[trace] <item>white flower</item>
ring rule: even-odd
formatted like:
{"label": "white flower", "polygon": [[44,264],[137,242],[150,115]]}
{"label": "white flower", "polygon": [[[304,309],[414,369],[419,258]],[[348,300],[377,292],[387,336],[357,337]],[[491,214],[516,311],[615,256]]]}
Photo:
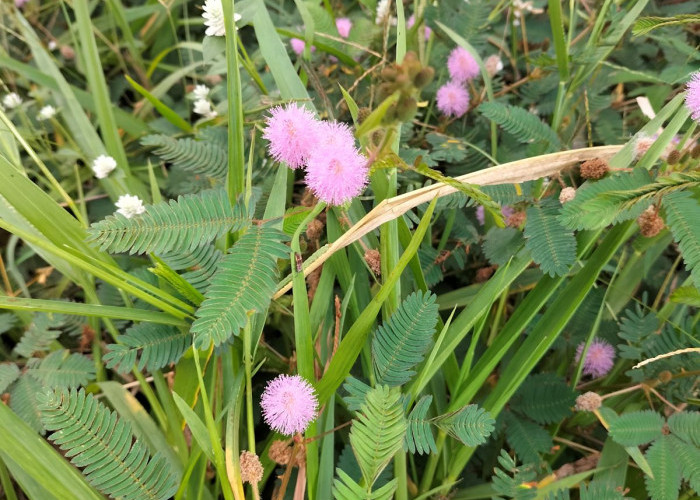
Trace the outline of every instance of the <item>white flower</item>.
{"label": "white flower", "polygon": [[208,100],[204,99],[199,99],[194,102],[194,107],[193,109],[194,113],[201,115],[208,119],[213,118],[219,113],[212,109],[211,104]]}
{"label": "white flower", "polygon": [[391,0],[380,0],[377,5],[376,10],[376,16],[375,23],[380,26],[390,14]]}
{"label": "white flower", "polygon": [[145,208],[141,199],[134,195],[121,195],[115,205],[118,209],[117,212],[128,218],[141,214],[145,212]]}
{"label": "white flower", "polygon": [[48,49],[51,51],[55,50],[58,46],[56,41],[55,40],[51,40],[48,44]]}
{"label": "white flower", "polygon": [[[225,36],[225,27],[222,0],[205,0],[202,17],[207,28],[205,32],[206,36]],[[234,23],[241,19],[241,15],[237,13],[234,13]]]}
{"label": "white flower", "polygon": [[92,165],[92,169],[95,175],[99,179],[105,178],[116,168],[117,164],[116,160],[113,157],[105,155],[101,155],[95,159]]}
{"label": "white flower", "polygon": [[207,98],[210,90],[207,86],[202,84],[197,84],[199,85],[196,85],[192,92],[193,96],[198,100],[203,100]]}
{"label": "white flower", "polygon": [[18,107],[22,104],[22,100],[20,96],[15,92],[11,92],[3,97],[3,103],[6,108],[11,109]]}
{"label": "white flower", "polygon": [[51,105],[46,105],[40,109],[37,119],[40,121],[49,120],[55,116],[57,112],[56,108]]}

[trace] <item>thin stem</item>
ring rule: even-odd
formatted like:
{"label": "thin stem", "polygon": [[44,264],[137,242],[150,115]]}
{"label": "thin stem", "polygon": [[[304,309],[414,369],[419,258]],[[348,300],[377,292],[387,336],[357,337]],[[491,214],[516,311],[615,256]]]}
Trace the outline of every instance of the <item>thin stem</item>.
{"label": "thin stem", "polygon": [[243,330],[244,356],[245,381],[246,385],[246,412],[248,439],[248,450],[253,453],[256,453],[255,445],[255,423],[253,413],[252,377],[252,362],[251,333],[250,322],[248,322]]}

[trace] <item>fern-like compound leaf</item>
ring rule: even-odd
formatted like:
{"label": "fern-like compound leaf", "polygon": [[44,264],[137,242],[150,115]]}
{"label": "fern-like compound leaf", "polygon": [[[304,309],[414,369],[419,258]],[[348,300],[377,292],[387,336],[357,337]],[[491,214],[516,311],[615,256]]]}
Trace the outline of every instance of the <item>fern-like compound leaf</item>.
{"label": "fern-like compound leaf", "polygon": [[204,245],[198,248],[181,252],[164,254],[160,256],[168,266],[175,271],[187,271],[180,275],[195,288],[202,293],[205,293],[210,284],[219,262],[224,255],[212,245]]}
{"label": "fern-like compound leaf", "polygon": [[41,413],[37,401],[37,394],[41,393],[42,389],[42,385],[38,380],[31,376],[24,374],[17,379],[9,388],[10,400],[10,408],[25,422],[42,435],[45,431],[40,418]]}
{"label": "fern-like compound leaf", "polygon": [[543,272],[553,277],[566,274],[576,259],[576,240],[572,231],[568,231],[561,226],[557,219],[558,210],[553,204],[540,207],[534,206],[527,209],[527,220],[524,233],[526,240],[526,247],[530,250],[534,262],[538,264]]}
{"label": "fern-like compound leaf", "polygon": [[0,334],[4,333],[8,331],[16,325],[17,321],[17,316],[11,313],[0,313]]}
{"label": "fern-like compound leaf", "polygon": [[696,492],[700,492],[700,447],[683,441],[672,435],[668,437],[672,445],[675,460],[679,465],[682,477],[687,481],[692,489]]}
{"label": "fern-like compound leaf", "polygon": [[401,392],[396,388],[391,388],[387,386],[379,386],[368,393],[364,404],[352,426],[350,433],[350,442],[366,484],[371,486],[395,454],[401,450],[407,425],[401,400]]}
{"label": "fern-like compound leaf", "polygon": [[543,373],[528,377],[511,401],[510,408],[528,417],[541,424],[547,424],[560,421],[571,414],[571,409],[574,405],[577,395],[576,391],[569,387],[563,379],[553,374]]}
{"label": "fern-like compound leaf", "polygon": [[522,143],[527,143],[543,141],[547,144],[547,151],[553,151],[561,149],[561,143],[556,133],[537,116],[524,109],[515,106],[494,102],[485,102],[479,106],[478,111],[486,117],[496,123]]}
{"label": "fern-like compound leaf", "polygon": [[20,371],[18,367],[15,363],[4,363],[0,365],[0,394],[4,393],[7,389],[20,375]]}
{"label": "fern-like compound leaf", "polygon": [[551,435],[542,427],[528,419],[517,416],[510,412],[505,414],[506,423],[505,427],[506,439],[517,455],[521,457],[523,461],[527,463],[538,464],[540,461],[540,454],[549,452],[553,444]]}
{"label": "fern-like compound leaf", "polygon": [[409,415],[407,421],[407,430],[404,442],[404,449],[414,453],[424,454],[431,453],[437,453],[437,448],[432,431],[430,420],[426,418],[432,401],[432,395],[423,396],[419,401],[418,401]]}
{"label": "fern-like compound leaf", "polygon": [[662,416],[651,410],[645,410],[643,411],[625,413],[613,421],[610,425],[609,432],[611,436],[615,441],[624,446],[638,446],[649,442],[661,436],[663,427],[665,422]]}
{"label": "fern-like compound leaf", "polygon": [[343,398],[349,411],[356,411],[360,410],[365,401],[366,395],[372,388],[363,382],[351,376],[350,375],[342,386],[349,395]]}
{"label": "fern-like compound leaf", "polygon": [[491,264],[501,266],[505,265],[522,247],[524,240],[522,234],[518,229],[510,227],[503,228],[493,227],[488,232],[485,237],[483,248],[483,252]]}
{"label": "fern-like compound leaf", "polygon": [[136,363],[138,357],[138,369],[142,371],[145,367],[149,371],[160,369],[178,361],[192,344],[192,336],[188,331],[184,332],[173,326],[149,323],[141,323],[127,329],[124,335],[119,335],[116,339],[118,343],[108,345],[108,351],[103,357],[108,369],[116,369],[120,374],[128,373]]}
{"label": "fern-like compound leaf", "polygon": [[670,436],[662,436],[652,443],[646,454],[646,458],[654,475],[653,478],[649,476],[645,475],[645,480],[648,494],[652,500],[659,500],[674,499],[678,497],[678,493],[681,485],[681,470],[675,456],[671,438]]}
{"label": "fern-like compound leaf", "polygon": [[55,324],[50,315],[43,313],[36,313],[33,318],[32,321],[22,336],[19,343],[17,343],[14,349],[15,353],[24,357],[29,358],[34,354],[48,350],[49,345],[61,335],[60,330],[54,329]]}
{"label": "fern-like compound leaf", "polygon": [[416,372],[412,369],[423,360],[425,353],[431,345],[437,319],[438,308],[435,295],[429,292],[425,293],[419,291],[408,296],[387,322],[378,328],[374,335],[372,345],[372,352],[377,384],[386,384],[390,386],[398,386],[407,383]]}
{"label": "fern-like compound leaf", "polygon": [[255,226],[250,228],[242,238],[236,242],[230,251],[220,262],[201,306],[196,313],[197,318],[191,328],[196,349],[206,349],[212,342],[217,346],[225,342],[233,335],[238,335],[239,331],[247,323],[249,311],[263,312],[268,306],[276,287],[278,275],[277,260],[289,257],[289,249],[283,242],[288,239],[284,233],[269,226]]}
{"label": "fern-like compound leaf", "polygon": [[147,446],[134,438],[130,425],[97,401],[93,396],[82,389],[78,391],[57,389],[39,395],[42,421],[48,431],[54,431],[48,438],[61,448],[74,465],[82,469],[87,480],[97,489],[110,496],[127,500],[165,500],[173,495],[177,487],[166,460],[158,454],[150,458]]}
{"label": "fern-like compound leaf", "polygon": [[228,156],[225,147],[213,141],[200,141],[190,138],[177,139],[161,134],[144,136],[141,140],[141,145],[157,148],[152,152],[162,159],[173,164],[173,166],[181,168],[190,172],[223,181],[226,179],[228,164]]}
{"label": "fern-like compound leaf", "polygon": [[493,431],[495,425],[495,421],[487,411],[475,404],[471,404],[463,407],[456,411],[438,417],[432,420],[437,426],[454,438],[468,446],[474,447],[484,443]]}
{"label": "fern-like compound leaf", "polygon": [[700,289],[700,223],[700,205],[693,197],[691,192],[685,191],[671,193],[664,197],[662,204],[666,213],[665,221],[678,245],[687,269],[691,272],[695,285]]}
{"label": "fern-like compound leaf", "polygon": [[623,500],[626,498],[620,489],[598,480],[595,480],[586,485],[582,483],[580,487],[580,500]]}
{"label": "fern-like compound leaf", "polygon": [[127,252],[134,254],[152,252],[156,254],[191,251],[230,231],[237,231],[249,224],[242,205],[231,206],[226,191],[221,189],[205,191],[195,194],[180,196],[178,199],[147,206],[145,213],[129,218],[117,213],[91,225],[89,229],[89,241],[95,242],[101,249],[114,253]]}
{"label": "fern-like compound leaf", "polygon": [[692,412],[683,411],[685,412],[676,413],[668,419],[668,424],[669,428],[673,434],[682,440],[699,448],[700,448],[700,412],[696,411]]}
{"label": "fern-like compound leaf", "polygon": [[82,385],[86,385],[91,381],[95,379],[95,366],[93,361],[84,355],[76,353],[71,353],[67,350],[58,350],[41,359],[33,358],[27,361],[27,374],[30,375],[47,387],[53,387],[74,388]]}
{"label": "fern-like compound leaf", "polygon": [[394,498],[394,493],[397,487],[397,479],[394,479],[380,488],[374,491],[369,491],[355,482],[349,475],[339,468],[335,468],[338,477],[334,479],[333,486],[333,498],[336,500],[390,500]]}

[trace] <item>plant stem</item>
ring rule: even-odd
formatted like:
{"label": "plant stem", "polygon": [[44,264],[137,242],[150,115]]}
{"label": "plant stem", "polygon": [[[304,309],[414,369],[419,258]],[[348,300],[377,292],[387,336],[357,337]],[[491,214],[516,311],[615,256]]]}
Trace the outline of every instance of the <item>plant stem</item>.
{"label": "plant stem", "polygon": [[248,439],[248,450],[253,453],[256,453],[256,447],[254,427],[255,425],[253,414],[252,379],[252,356],[250,320],[245,326],[243,330],[244,358],[245,379],[246,387],[246,412]]}
{"label": "plant stem", "polygon": [[557,63],[559,74],[559,82],[552,121],[552,128],[557,132],[562,122],[565,109],[564,104],[566,93],[566,83],[569,79],[568,52],[568,48],[566,38],[564,33],[562,12],[560,0],[548,0],[548,10],[554,43]]}

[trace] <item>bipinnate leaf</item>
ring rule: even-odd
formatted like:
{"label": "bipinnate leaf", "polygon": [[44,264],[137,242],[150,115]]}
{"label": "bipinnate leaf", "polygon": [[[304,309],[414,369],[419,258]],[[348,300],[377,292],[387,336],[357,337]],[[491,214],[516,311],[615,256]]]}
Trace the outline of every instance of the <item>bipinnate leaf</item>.
{"label": "bipinnate leaf", "polygon": [[424,454],[431,453],[437,453],[437,448],[432,431],[430,419],[426,418],[432,401],[432,396],[428,395],[422,397],[416,404],[408,417],[407,424],[407,430],[403,445],[404,449],[414,453]]}
{"label": "bipinnate leaf", "polygon": [[696,411],[683,411],[672,415],[668,420],[668,425],[671,433],[686,442],[700,448],[700,412]]}
{"label": "bipinnate leaf", "polygon": [[395,478],[380,488],[375,491],[371,491],[371,488],[364,488],[358,484],[347,474],[339,468],[336,468],[336,473],[338,477],[334,479],[333,486],[333,498],[336,500],[390,500],[394,498],[394,493],[397,487],[397,479]]}
{"label": "bipinnate leaf", "polygon": [[160,369],[178,361],[192,344],[192,335],[173,326],[153,323],[139,323],[127,329],[125,334],[117,336],[117,344],[108,344],[108,351],[103,358],[108,369],[114,369],[123,374],[130,372],[138,361],[137,369],[141,371],[145,368],[150,371]]}
{"label": "bipinnate leaf", "polygon": [[18,367],[15,363],[4,363],[0,365],[0,394],[4,393],[8,388],[20,375],[20,371]]}
{"label": "bipinnate leaf", "polygon": [[562,378],[550,373],[542,373],[529,376],[510,402],[510,408],[541,424],[546,424],[558,422],[571,414],[577,394]]}
{"label": "bipinnate leaf", "polygon": [[555,151],[560,149],[561,143],[555,131],[545,123],[537,116],[522,108],[496,102],[484,102],[478,107],[478,111],[486,117],[496,123],[522,143],[526,143],[544,141],[547,145],[547,152]]}
{"label": "bipinnate leaf", "polygon": [[526,418],[514,414],[509,412],[505,414],[505,431],[508,444],[514,449],[516,454],[526,463],[539,464],[540,460],[540,454],[549,452],[553,444],[552,438],[548,431],[539,425]]}
{"label": "bipinnate leaf", "polygon": [[577,245],[573,232],[562,227],[557,218],[558,210],[556,206],[552,204],[529,207],[526,212],[527,216],[524,234],[526,241],[526,246],[530,251],[534,262],[538,264],[542,272],[554,277],[566,274],[576,259],[576,251]]}
{"label": "bipinnate leaf", "polygon": [[646,452],[646,458],[653,472],[653,477],[645,475],[645,481],[647,488],[647,492],[652,500],[665,500],[677,498],[681,483],[681,474],[680,467],[675,456],[671,438],[670,436],[661,436],[659,439],[655,440]]}
{"label": "bipinnate leaf", "polygon": [[216,141],[202,140],[196,140],[190,137],[177,139],[163,134],[147,135],[140,140],[142,145],[155,148],[153,153],[174,166],[197,174],[223,181],[226,179],[228,164],[227,149]]}
{"label": "bipinnate leaf", "polygon": [[367,393],[372,389],[370,386],[359,380],[351,376],[349,376],[343,386],[348,395],[343,398],[343,399],[347,405],[348,410],[352,411],[356,411],[360,410],[366,398]]}
{"label": "bipinnate leaf", "polygon": [[662,206],[665,212],[665,222],[668,226],[679,248],[687,269],[691,273],[695,286],[700,288],[700,225],[698,221],[700,217],[700,205],[691,192],[687,191],[677,191],[663,197]]}
{"label": "bipinnate leaf", "polygon": [[81,354],[75,353],[71,353],[66,349],[54,351],[44,358],[33,358],[27,361],[27,374],[35,378],[46,387],[51,387],[74,388],[82,385],[86,385],[91,381],[95,379],[95,364],[91,359]]}
{"label": "bipinnate leaf", "polygon": [[456,411],[438,417],[432,420],[437,426],[459,441],[468,446],[474,447],[484,443],[493,431],[495,425],[495,421],[487,411],[475,404],[471,404],[463,407]]}
{"label": "bipinnate leaf", "polygon": [[649,442],[661,436],[664,423],[663,417],[657,413],[651,410],[646,410],[634,412],[626,413],[620,416],[610,424],[609,433],[615,441],[624,446],[638,446]]}

